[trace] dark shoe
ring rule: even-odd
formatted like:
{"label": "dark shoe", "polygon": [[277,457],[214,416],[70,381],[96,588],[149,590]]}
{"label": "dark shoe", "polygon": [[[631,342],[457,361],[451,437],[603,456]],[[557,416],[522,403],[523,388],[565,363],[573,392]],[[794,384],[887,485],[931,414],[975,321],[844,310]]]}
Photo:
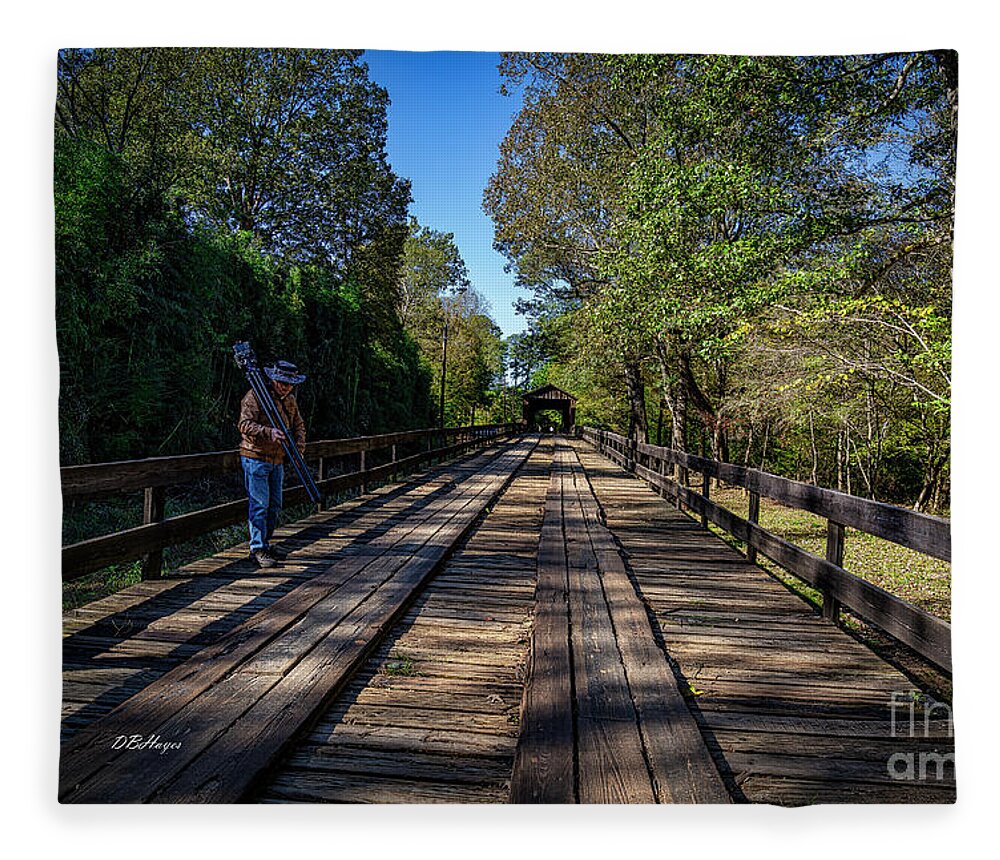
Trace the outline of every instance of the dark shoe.
{"label": "dark shoe", "polygon": [[265,549],[251,551],[251,560],[255,563],[257,567],[264,568],[268,568],[276,566],[277,562]]}
{"label": "dark shoe", "polygon": [[275,545],[265,548],[265,552],[278,561],[284,561],[288,555],[287,551]]}

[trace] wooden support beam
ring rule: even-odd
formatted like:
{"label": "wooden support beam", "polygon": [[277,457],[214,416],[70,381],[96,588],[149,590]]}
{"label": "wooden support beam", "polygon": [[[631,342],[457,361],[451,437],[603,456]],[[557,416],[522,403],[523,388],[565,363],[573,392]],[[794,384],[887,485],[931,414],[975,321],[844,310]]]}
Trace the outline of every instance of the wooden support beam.
{"label": "wooden support beam", "polygon": [[[165,487],[161,486],[145,487],[144,497],[143,520],[144,525],[162,522],[165,514]],[[141,570],[143,580],[160,578],[163,573],[163,548],[157,548],[145,555],[142,560]]]}
{"label": "wooden support beam", "polygon": [[[760,503],[760,494],[754,491],[750,491],[749,496],[749,508],[748,521],[754,525],[759,525]],[[749,542],[747,543],[746,554],[747,560],[751,563],[756,564],[757,558],[757,547]]]}
{"label": "wooden support beam", "polygon": [[[707,472],[702,475],[702,494],[707,501],[710,497],[710,476]],[[701,517],[701,522],[702,526],[707,528],[709,521],[707,511],[703,511]]]}
{"label": "wooden support beam", "polygon": [[[843,568],[845,541],[845,526],[830,520],[828,522],[826,552],[826,560],[839,567]],[[839,619],[841,608],[840,602],[836,598],[830,588],[822,589],[823,604],[822,611],[823,617],[836,623]]]}
{"label": "wooden support beam", "polygon": [[[320,457],[318,462],[317,477],[317,482],[321,482],[324,478],[325,470],[325,458]],[[324,505],[324,499],[321,494],[320,500],[316,505],[317,514],[323,511]]]}

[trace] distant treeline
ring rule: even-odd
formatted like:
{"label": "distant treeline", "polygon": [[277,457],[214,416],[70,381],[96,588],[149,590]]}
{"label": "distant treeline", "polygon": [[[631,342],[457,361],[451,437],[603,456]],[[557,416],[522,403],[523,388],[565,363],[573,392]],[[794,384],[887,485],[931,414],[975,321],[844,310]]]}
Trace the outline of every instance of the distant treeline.
{"label": "distant treeline", "polygon": [[[311,439],[430,426],[439,418],[432,388],[442,314],[423,315],[424,333],[403,325],[405,267],[415,241],[432,236],[455,251],[449,237],[408,223],[409,183],[393,174],[385,157],[387,93],[371,81],[357,51],[207,49],[99,49],[60,52],[55,123],[55,199],[58,343],[60,355],[60,452],[63,465],[232,447],[237,439],[234,422],[247,383],[232,362],[232,343],[247,338],[264,362],[286,357],[309,375],[299,395]],[[496,359],[471,389],[449,393],[448,418],[465,418],[494,382]],[[445,272],[426,300],[440,310],[436,292],[454,286]],[[466,319],[486,316],[478,305],[456,316]]]}

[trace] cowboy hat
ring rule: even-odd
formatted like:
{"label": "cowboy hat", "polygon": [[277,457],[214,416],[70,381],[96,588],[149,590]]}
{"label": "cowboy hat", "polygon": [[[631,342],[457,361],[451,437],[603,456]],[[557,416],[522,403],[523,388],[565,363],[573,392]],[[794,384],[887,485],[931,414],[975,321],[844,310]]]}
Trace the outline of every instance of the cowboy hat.
{"label": "cowboy hat", "polygon": [[265,373],[274,381],[295,385],[302,383],[306,379],[305,375],[299,374],[296,365],[286,361],[277,361],[273,366],[265,367]]}

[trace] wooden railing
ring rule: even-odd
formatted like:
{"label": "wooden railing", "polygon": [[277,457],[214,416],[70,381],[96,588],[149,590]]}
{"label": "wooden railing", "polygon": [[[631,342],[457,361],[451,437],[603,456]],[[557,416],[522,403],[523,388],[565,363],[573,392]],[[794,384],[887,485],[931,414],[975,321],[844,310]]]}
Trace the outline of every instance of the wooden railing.
{"label": "wooden railing", "polygon": [[[948,562],[951,557],[950,521],[788,479],[757,470],[679,452],[671,449],[638,442],[609,431],[581,428],[581,436],[608,457],[670,498],[680,509],[687,508],[700,516],[702,524],[714,523],[747,545],[747,558],[754,563],[758,552],[819,590],[823,596],[823,616],[836,621],[842,607],[904,643],[942,669],[951,673],[951,624],[843,569],[845,527],[853,528]],[[760,527],[758,523],[761,496],[828,519],[826,557],[821,558]],[[710,500],[710,478],[749,490],[749,519],[744,519]],[[691,470],[702,475],[700,493],[688,487]]]}
{"label": "wooden railing", "polygon": [[[238,450],[64,467],[61,471],[63,500],[103,497],[133,491],[144,490],[143,525],[62,547],[62,576],[65,583],[109,565],[141,559],[144,579],[162,575],[162,549],[242,521],[248,516],[246,498],[164,519],[166,487],[216,475],[240,474],[241,465]],[[303,459],[317,468],[317,486],[325,497],[354,488],[364,490],[372,483],[388,480],[428,462],[458,455],[478,446],[485,446],[520,429],[516,424],[499,424],[463,427],[439,428],[307,443]],[[330,458],[358,454],[357,471],[325,478]],[[286,507],[308,501],[304,486],[286,487],[283,498]],[[369,453],[380,450],[388,452],[388,462],[371,468]],[[422,451],[397,459],[397,447],[421,445]]]}

